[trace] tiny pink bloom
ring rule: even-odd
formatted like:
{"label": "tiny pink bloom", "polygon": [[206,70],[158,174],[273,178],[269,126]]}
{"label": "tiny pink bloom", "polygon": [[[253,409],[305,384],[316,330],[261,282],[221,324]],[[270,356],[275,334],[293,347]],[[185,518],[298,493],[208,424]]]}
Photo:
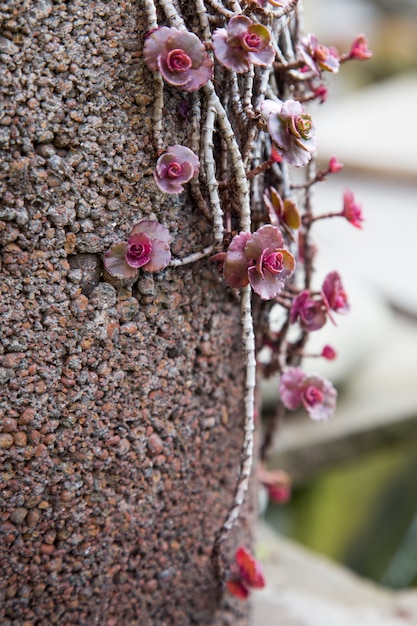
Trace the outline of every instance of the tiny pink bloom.
{"label": "tiny pink bloom", "polygon": [[313,298],[308,290],[304,290],[295,297],[291,306],[290,315],[290,322],[295,323],[299,320],[301,328],[307,331],[313,331],[322,328],[326,322],[326,308],[322,299]]}
{"label": "tiny pink bloom", "polygon": [[343,169],[344,165],[338,160],[336,156],[332,156],[329,162],[329,166],[328,169],[329,173],[336,173]]}
{"label": "tiny pink bloom", "polygon": [[273,502],[279,504],[284,504],[288,502],[291,498],[291,488],[287,486],[278,486],[268,485],[267,488],[269,499]]}
{"label": "tiny pink bloom", "polygon": [[323,85],[319,85],[319,86],[313,89],[314,96],[319,100],[321,104],[322,104],[327,101],[328,93],[328,89]]}
{"label": "tiny pink bloom", "polygon": [[257,473],[259,482],[267,489],[269,499],[277,503],[284,504],[291,498],[291,481],[288,473],[280,469],[268,470],[263,464],[259,464]]}
{"label": "tiny pink bloom", "polygon": [[279,152],[285,160],[295,167],[303,167],[309,162],[316,147],[316,141],[313,124],[310,115],[306,114],[302,106],[298,101],[292,100],[288,100],[285,102],[277,102],[270,100],[264,100],[261,106],[261,114],[268,126],[268,131]]}
{"label": "tiny pink bloom", "polygon": [[236,563],[232,568],[231,575],[226,582],[226,586],[230,594],[245,600],[249,596],[250,589],[259,589],[265,587],[265,580],[259,562],[241,545],[236,552],[235,559]]}
{"label": "tiny pink bloom", "polygon": [[322,71],[337,73],[339,69],[339,57],[338,52],[334,49],[332,49],[318,43],[317,37],[313,34],[309,34],[301,40],[301,44],[299,48],[302,57],[307,66],[318,76],[320,76]]}
{"label": "tiny pink bloom", "polygon": [[263,588],[265,585],[265,580],[261,570],[260,564],[257,561],[245,548],[241,546],[238,549],[235,556],[236,562],[239,568],[239,573],[242,580],[247,586],[254,588]]}
{"label": "tiny pink bloom", "polygon": [[117,278],[135,280],[139,276],[139,267],[148,272],[156,272],[165,268],[170,261],[171,257],[169,245],[170,237],[168,229],[157,221],[143,220],[134,225],[127,241],[114,244],[104,256],[104,266],[108,273]]}
{"label": "tiny pink bloom", "polygon": [[328,311],[332,311],[343,314],[349,312],[350,308],[347,295],[344,289],[341,278],[338,272],[334,271],[329,273],[325,278],[322,285],[322,294],[324,302]]}
{"label": "tiny pink bloom", "polygon": [[372,57],[373,53],[369,49],[367,40],[364,34],[359,34],[355,39],[352,44],[351,49],[349,54],[349,58],[359,60],[366,60]]}
{"label": "tiny pink bloom", "polygon": [[249,18],[243,15],[238,15],[231,18],[226,29],[222,28],[214,30],[212,43],[214,53],[218,61],[228,69],[241,73],[247,72],[252,64],[265,67],[272,65],[275,55],[274,49],[271,42],[271,36],[269,30],[261,24],[255,23]]}
{"label": "tiny pink bloom", "polygon": [[274,162],[282,162],[283,160],[283,158],[274,145],[272,145],[271,152],[271,160]]}
{"label": "tiny pink bloom", "polygon": [[333,347],[329,345],[325,345],[322,351],[321,356],[328,360],[332,360],[336,359],[337,355],[337,354]]}
{"label": "tiny pink bloom", "polygon": [[163,26],[154,30],[147,36],[144,47],[144,57],[146,65],[153,71],[159,71],[167,83],[184,91],[195,91],[208,82],[212,77],[213,62],[208,55],[204,45],[195,34],[182,30]]}
{"label": "tiny pink bloom", "polygon": [[154,172],[154,178],[159,188],[166,193],[175,194],[183,191],[183,185],[187,183],[190,179],[198,173],[199,167],[199,160],[192,150],[182,145],[175,145],[167,148],[167,152],[161,155],[158,160]]}
{"label": "tiny pink bloom", "polygon": [[331,383],[327,380],[318,376],[307,376],[301,368],[297,367],[293,367],[288,369],[281,377],[280,386],[280,393],[283,404],[290,410],[295,410],[302,404],[313,420],[320,421],[326,420],[333,414],[336,404],[337,392]]}
{"label": "tiny pink bloom", "polygon": [[357,228],[362,228],[362,223],[364,220],[362,213],[362,207],[356,202],[353,193],[349,190],[345,190],[343,198],[343,210],[340,215],[344,217],[348,220],[347,221]]}
{"label": "tiny pink bloom", "polygon": [[231,578],[226,581],[226,587],[229,593],[234,596],[240,599],[247,599],[249,595],[249,589],[244,585],[242,581],[237,578]]}

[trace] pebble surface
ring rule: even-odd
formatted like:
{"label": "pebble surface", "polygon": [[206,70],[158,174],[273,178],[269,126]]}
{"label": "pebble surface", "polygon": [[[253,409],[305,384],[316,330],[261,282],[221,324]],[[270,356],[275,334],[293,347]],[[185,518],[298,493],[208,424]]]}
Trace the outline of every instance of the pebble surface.
{"label": "pebble surface", "polygon": [[[0,623],[4,626],[86,626],[246,625],[246,605],[230,600],[217,607],[209,557],[213,538],[224,518],[234,488],[242,440],[242,370],[238,305],[228,295],[210,262],[142,277],[136,285],[116,286],[103,281],[101,255],[141,218],[159,219],[171,230],[173,253],[182,256],[211,243],[210,227],[185,196],[167,198],[156,187],[151,173],[156,157],[152,136],[152,99],[143,95],[154,93],[152,78],[141,59],[145,22],[140,2],[75,0],[67,3],[49,0],[18,0],[1,5],[0,80],[3,101],[0,116],[0,243],[1,249],[0,312],[2,340],[0,348],[0,542]],[[166,113],[166,143],[187,141],[187,130]],[[251,512],[241,520],[240,535],[229,542],[229,557],[248,534]],[[182,96],[173,94],[166,110],[175,112]]]}

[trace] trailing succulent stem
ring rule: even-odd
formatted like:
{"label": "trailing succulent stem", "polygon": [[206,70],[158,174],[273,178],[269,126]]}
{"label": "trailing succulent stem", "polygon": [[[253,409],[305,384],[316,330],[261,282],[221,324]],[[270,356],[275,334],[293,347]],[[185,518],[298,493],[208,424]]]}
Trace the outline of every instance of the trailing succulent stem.
{"label": "trailing succulent stem", "polygon": [[[203,217],[212,223],[213,244],[182,258],[171,259],[169,233],[161,223],[144,220],[133,226],[127,242],[116,242],[103,258],[107,272],[117,278],[136,280],[140,271],[159,271],[168,266],[177,267],[209,257],[218,262],[227,286],[240,291],[242,340],[246,366],[243,446],[234,498],[215,537],[212,552],[213,570],[221,588],[226,578],[228,591],[239,597],[247,597],[250,588],[263,587],[264,581],[255,561],[242,547],[236,552],[236,564],[226,567],[221,548],[238,520],[252,471],[254,443],[255,390],[257,374],[256,349],[265,348],[269,355],[258,367],[258,375],[280,374],[278,412],[266,429],[260,446],[262,459],[266,458],[277,425],[281,423],[286,409],[304,408],[313,420],[326,420],[334,411],[337,393],[330,382],[316,375],[307,374],[299,367],[309,335],[350,308],[339,273],[330,271],[319,288],[313,288],[315,247],[312,237],[314,221],[339,215],[357,228],[362,227],[362,211],[350,190],[345,191],[341,211],[315,215],[311,200],[312,186],[344,167],[334,156],[325,171],[316,171],[316,141],[314,121],[303,104],[313,100],[323,103],[328,95],[322,73],[338,73],[340,65],[351,59],[365,60],[371,56],[364,35],[357,35],[348,54],[319,44],[316,35],[302,33],[302,0],[191,0],[195,10],[190,12],[190,1],[144,0],[149,29],[143,48],[143,58],[155,81],[153,128],[156,154],[155,183],[162,193],[188,193]],[[186,114],[190,127],[188,146],[165,144],[163,109],[165,90],[189,93]],[[270,494],[288,493],[288,487],[264,475],[263,482],[270,487]],[[279,329],[272,330],[269,324],[270,313],[278,307],[280,311]],[[332,347],[326,345],[319,356],[329,359],[336,358]],[[251,306],[256,297],[256,344]],[[304,172],[304,181],[294,180],[296,169]],[[290,327],[298,329],[298,337],[289,340]]]}

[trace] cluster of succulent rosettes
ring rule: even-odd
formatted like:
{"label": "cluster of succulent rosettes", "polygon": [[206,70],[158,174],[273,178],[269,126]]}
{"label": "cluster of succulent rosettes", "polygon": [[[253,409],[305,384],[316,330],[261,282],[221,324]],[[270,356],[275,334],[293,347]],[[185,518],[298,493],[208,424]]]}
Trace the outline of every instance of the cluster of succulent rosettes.
{"label": "cluster of succulent rosettes", "polygon": [[134,281],[138,278],[140,269],[147,272],[157,272],[165,268],[169,263],[171,259],[170,246],[170,235],[168,229],[157,221],[143,220],[134,225],[126,242],[115,243],[104,256],[104,266],[109,275],[122,280],[126,279]]}
{"label": "cluster of succulent rosettes", "polygon": [[227,590],[233,595],[241,599],[246,599],[249,595],[251,589],[260,589],[265,587],[265,580],[260,565],[244,547],[239,547],[236,552],[235,557],[235,563],[232,569],[230,576],[226,582]]}
{"label": "cluster of succulent rosettes", "polygon": [[243,73],[249,70],[251,64],[267,67],[272,65],[275,57],[275,52],[271,40],[271,35],[268,29],[260,23],[255,23],[249,18],[243,15],[238,15],[231,18],[227,25],[227,29],[223,28],[216,29],[213,34],[212,44],[214,53],[217,60],[225,67],[238,73]]}
{"label": "cluster of succulent rosettes", "polygon": [[324,279],[320,293],[312,293],[308,290],[301,291],[293,300],[290,311],[290,323],[294,324],[298,321],[302,329],[308,332],[318,330],[323,327],[327,320],[327,316],[334,322],[332,315],[333,312],[344,314],[350,311],[350,307],[347,295],[344,289],[341,278],[338,272],[330,272]]}
{"label": "cluster of succulent rosettes", "polygon": [[223,273],[226,284],[233,288],[242,288],[250,284],[254,291],[264,300],[270,300],[279,295],[285,285],[285,281],[293,272],[295,268],[295,260],[292,254],[285,249],[281,231],[274,225],[264,225],[254,233],[242,232],[233,238],[226,252],[214,255],[211,259],[221,261],[223,266]]}
{"label": "cluster of succulent rosettes", "polygon": [[280,397],[285,407],[290,410],[295,410],[302,406],[305,408],[311,418],[316,421],[324,421],[331,417],[335,410],[337,397],[337,391],[328,380],[316,375],[312,375],[308,376],[300,367],[291,367],[281,375],[280,384]]}
{"label": "cluster of succulent rosettes", "polygon": [[159,27],[148,33],[144,48],[144,57],[146,65],[153,71],[159,71],[164,79],[168,84],[176,87],[183,91],[191,92],[199,89],[212,78],[213,70],[213,63],[208,55],[204,45],[196,35],[185,30],[179,30],[173,27],[164,27]]}
{"label": "cluster of succulent rosettes", "polygon": [[158,158],[154,172],[155,181],[158,187],[163,191],[170,194],[176,194],[183,191],[183,185],[190,181],[198,172],[200,166],[199,159],[191,149],[181,145],[175,145],[167,147],[167,151]]}
{"label": "cluster of succulent rosettes", "polygon": [[269,134],[276,147],[278,152],[283,158],[287,162],[296,167],[303,167],[308,164],[316,147],[316,142],[314,126],[310,115],[305,113],[303,106],[298,101],[290,100],[283,102],[279,100],[275,101],[267,99],[262,104],[260,110],[261,114],[267,125]]}
{"label": "cluster of succulent rosettes", "polygon": [[329,48],[319,43],[317,37],[311,33],[302,39],[299,48],[300,54],[307,67],[312,70],[315,75],[320,76],[322,71],[337,73],[340,65],[339,60],[339,52],[334,48]]}

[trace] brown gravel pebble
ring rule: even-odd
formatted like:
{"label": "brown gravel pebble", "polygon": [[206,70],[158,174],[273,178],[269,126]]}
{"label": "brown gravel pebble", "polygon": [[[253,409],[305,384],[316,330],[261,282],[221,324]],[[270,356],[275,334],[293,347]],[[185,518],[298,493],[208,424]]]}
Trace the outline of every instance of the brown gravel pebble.
{"label": "brown gravel pebble", "polygon": [[[177,197],[158,192],[152,174],[157,156],[153,135],[154,80],[140,56],[147,26],[143,3],[118,0],[75,0],[71,2],[15,0],[1,4],[0,81],[3,98],[0,131],[0,319],[2,334],[0,357],[0,410],[4,416],[0,438],[0,543],[0,624],[6,626],[101,626],[244,626],[247,622],[248,605],[225,597],[220,605],[209,559],[213,539],[223,520],[234,488],[242,441],[242,373],[239,308],[209,262],[151,274],[142,271],[136,284],[110,284],[103,272],[102,256],[115,241],[125,241],[133,224],[141,219],[157,219],[170,229],[173,254],[186,255],[212,243],[211,227],[185,193]],[[190,96],[169,87],[165,92],[163,142],[168,145],[189,143],[189,125],[178,122],[176,110]],[[248,508],[224,551],[230,560],[238,543],[248,541],[252,513]]]}
{"label": "brown gravel pebble", "polygon": [[7,449],[11,447],[13,445],[14,441],[12,435],[8,434],[1,433],[0,436],[0,448]]}

